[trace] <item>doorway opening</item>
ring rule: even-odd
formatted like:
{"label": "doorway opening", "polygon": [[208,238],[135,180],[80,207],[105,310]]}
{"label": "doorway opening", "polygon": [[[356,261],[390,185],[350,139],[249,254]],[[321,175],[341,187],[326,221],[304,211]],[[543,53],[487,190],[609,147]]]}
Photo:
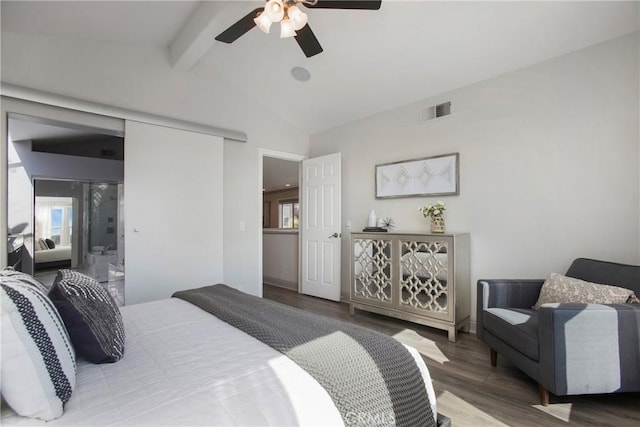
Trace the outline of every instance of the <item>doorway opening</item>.
{"label": "doorway opening", "polygon": [[73,197],[45,196],[38,192],[38,181],[36,181],[35,214],[34,218],[35,230],[35,239],[34,268],[35,272],[58,268],[74,268],[78,266],[77,249],[77,236],[78,220],[73,216],[78,214],[78,199]]}
{"label": "doorway opening", "polygon": [[300,254],[299,245],[300,209],[300,163],[305,157],[292,154],[263,150],[261,157],[262,170],[261,177],[262,223],[262,258],[262,275],[263,285],[275,286],[299,292],[299,276]]}
{"label": "doorway opening", "polygon": [[[59,268],[73,268],[88,274],[105,284],[108,280],[108,264],[118,265],[124,263],[123,220],[124,136],[118,132],[42,118],[10,113],[8,120],[7,156],[8,166],[7,195],[7,220],[9,239],[8,264],[17,270],[34,275],[46,286],[51,285]],[[101,255],[113,255],[102,269],[91,268],[92,257],[98,249]]]}

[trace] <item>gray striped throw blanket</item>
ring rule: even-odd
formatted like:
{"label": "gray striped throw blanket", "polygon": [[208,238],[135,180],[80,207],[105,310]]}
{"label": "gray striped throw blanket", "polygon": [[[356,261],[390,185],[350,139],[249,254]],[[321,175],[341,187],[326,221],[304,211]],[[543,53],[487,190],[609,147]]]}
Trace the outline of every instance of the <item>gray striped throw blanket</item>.
{"label": "gray striped throw blanket", "polygon": [[436,425],[420,370],[412,356],[402,344],[393,338],[371,330],[341,321],[310,313],[288,306],[246,294],[222,284],[177,292],[173,296],[188,301],[286,355],[304,369],[325,388],[343,417],[346,426],[370,426],[393,425],[411,427]]}

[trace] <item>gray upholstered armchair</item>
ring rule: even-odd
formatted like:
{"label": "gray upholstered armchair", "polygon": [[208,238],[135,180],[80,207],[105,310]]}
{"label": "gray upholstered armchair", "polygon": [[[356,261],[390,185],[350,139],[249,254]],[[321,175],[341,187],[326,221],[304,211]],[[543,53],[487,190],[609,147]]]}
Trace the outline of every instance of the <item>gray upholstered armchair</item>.
{"label": "gray upholstered armchair", "polygon": [[[546,406],[549,402],[549,392],[558,395],[592,394],[640,391],[640,305],[630,304],[582,304],[568,303],[551,306],[546,305],[537,310],[532,309],[538,298],[544,280],[479,280],[477,290],[477,337],[490,347],[491,365],[496,366],[497,352],[539,383],[541,403]],[[580,258],[574,261],[565,275],[591,282],[618,286],[631,289],[640,297],[640,267]]]}

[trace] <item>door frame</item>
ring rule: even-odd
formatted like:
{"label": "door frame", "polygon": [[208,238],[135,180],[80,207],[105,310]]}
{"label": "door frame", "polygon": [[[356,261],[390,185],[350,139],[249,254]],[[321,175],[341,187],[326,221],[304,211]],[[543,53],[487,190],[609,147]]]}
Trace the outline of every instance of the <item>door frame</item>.
{"label": "door frame", "polygon": [[[257,189],[258,195],[260,215],[258,215],[259,226],[258,227],[259,232],[258,241],[258,249],[259,253],[258,258],[259,263],[258,268],[258,276],[262,282],[263,277],[263,225],[262,221],[263,215],[263,173],[264,175],[263,161],[264,157],[274,158],[291,161],[295,161],[300,163],[304,160],[308,158],[308,156],[295,153],[286,152],[262,148],[259,148],[258,171],[258,185]],[[301,235],[298,231],[298,287],[297,292],[301,293]],[[261,286],[258,287],[258,296],[263,298],[263,285],[261,281]],[[300,168],[298,179],[298,188],[300,188],[301,180],[301,170]],[[302,216],[300,213],[299,218],[299,224],[302,225]]]}

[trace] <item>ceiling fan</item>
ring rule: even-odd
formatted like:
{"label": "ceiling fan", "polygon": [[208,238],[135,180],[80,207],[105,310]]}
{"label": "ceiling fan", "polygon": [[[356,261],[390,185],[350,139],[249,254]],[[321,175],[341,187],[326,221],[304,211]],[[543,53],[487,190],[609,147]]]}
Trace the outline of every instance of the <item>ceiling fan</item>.
{"label": "ceiling fan", "polygon": [[267,0],[265,6],[253,10],[217,36],[215,40],[227,43],[232,43],[254,27],[256,26],[268,34],[272,22],[281,22],[281,38],[294,37],[307,58],[311,57],[324,51],[307,22],[307,15],[300,10],[297,5],[301,4],[308,8],[317,9],[344,9],[377,10],[381,7],[381,0]]}

